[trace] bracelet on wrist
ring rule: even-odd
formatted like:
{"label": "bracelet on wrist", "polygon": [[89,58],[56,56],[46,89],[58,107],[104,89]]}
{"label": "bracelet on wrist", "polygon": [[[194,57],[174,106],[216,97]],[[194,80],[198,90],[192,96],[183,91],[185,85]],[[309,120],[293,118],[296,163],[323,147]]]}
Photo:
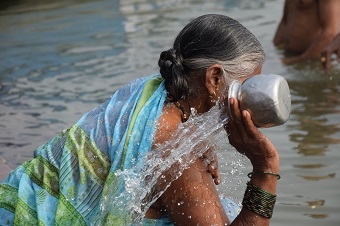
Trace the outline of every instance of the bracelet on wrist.
{"label": "bracelet on wrist", "polygon": [[270,219],[272,216],[274,207],[276,200],[276,195],[274,195],[249,182],[247,182],[247,186],[242,203],[242,205],[251,211],[264,217]]}
{"label": "bracelet on wrist", "polygon": [[251,178],[253,174],[263,174],[272,175],[277,177],[277,179],[278,181],[281,177],[279,174],[271,172],[263,171],[255,171],[248,173],[247,177],[248,176],[250,178]]}

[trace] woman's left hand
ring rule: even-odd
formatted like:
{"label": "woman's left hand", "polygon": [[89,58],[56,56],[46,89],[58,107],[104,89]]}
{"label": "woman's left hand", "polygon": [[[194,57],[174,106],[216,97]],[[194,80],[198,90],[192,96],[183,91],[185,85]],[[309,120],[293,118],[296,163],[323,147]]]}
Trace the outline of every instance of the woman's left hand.
{"label": "woman's left hand", "polygon": [[218,159],[216,154],[213,150],[209,150],[203,154],[201,158],[202,158],[204,162],[206,162],[207,167],[207,171],[211,174],[214,181],[215,185],[219,185],[221,182],[221,175],[218,169]]}

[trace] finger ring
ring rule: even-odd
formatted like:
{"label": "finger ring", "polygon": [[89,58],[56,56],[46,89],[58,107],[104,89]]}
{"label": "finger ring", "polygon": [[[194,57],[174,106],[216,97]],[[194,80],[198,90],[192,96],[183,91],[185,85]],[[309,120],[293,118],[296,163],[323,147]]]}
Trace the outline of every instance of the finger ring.
{"label": "finger ring", "polygon": [[320,61],[321,59],[321,62],[326,62],[326,57],[321,57]]}

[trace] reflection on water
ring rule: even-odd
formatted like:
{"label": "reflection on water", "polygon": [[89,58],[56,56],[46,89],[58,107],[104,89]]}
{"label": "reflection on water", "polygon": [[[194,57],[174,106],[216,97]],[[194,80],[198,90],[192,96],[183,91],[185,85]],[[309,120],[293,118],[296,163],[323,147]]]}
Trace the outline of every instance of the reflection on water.
{"label": "reflection on water", "polygon": [[321,176],[299,176],[306,180],[313,180],[317,181],[320,180],[332,178],[336,178],[335,177],[336,174],[334,173],[332,173],[327,175]]}
{"label": "reflection on water", "polygon": [[307,202],[309,206],[313,209],[319,206],[323,206],[325,203],[325,201],[323,200],[315,200],[317,201],[313,201]]}
{"label": "reflection on water", "polygon": [[293,104],[297,106],[292,112],[296,120],[296,124],[289,127],[295,131],[290,134],[292,141],[298,143],[297,149],[299,153],[308,156],[320,156],[325,154],[330,144],[340,144],[340,139],[338,135],[340,131],[339,123],[333,120],[339,115],[340,109],[340,98],[339,100],[340,93],[339,84],[338,84],[332,80],[323,80],[321,81],[311,81],[307,83],[304,81],[291,81],[289,84],[294,94],[299,97],[293,100]]}
{"label": "reflection on water", "polygon": [[[325,74],[322,70],[318,62],[310,62],[303,65],[301,64],[288,67],[286,72],[289,77],[289,84],[291,89],[293,110],[287,129],[289,130],[289,141],[296,145],[291,147],[296,151],[295,159],[289,158],[293,168],[289,171],[295,174],[296,178],[290,178],[289,182],[291,186],[295,186],[294,190],[300,192],[297,200],[291,199],[283,205],[293,204],[293,211],[301,211],[303,215],[312,219],[324,220],[330,225],[337,225],[340,218],[332,216],[329,206],[335,205],[339,201],[334,200],[335,195],[332,188],[334,186],[338,186],[337,180],[339,167],[338,166],[339,156],[337,152],[340,146],[340,114],[339,100],[340,86],[340,72],[335,70],[329,74]],[[306,209],[302,210],[294,204],[304,202],[308,204],[310,210]],[[333,199],[326,196],[327,192],[331,192]],[[333,211],[340,211],[338,207]],[[285,186],[288,191],[290,186]],[[339,69],[338,64],[334,67]],[[296,183],[303,183],[297,186]]]}
{"label": "reflection on water", "polygon": [[[237,19],[258,36],[266,51],[267,58],[263,72],[279,74],[286,78],[291,89],[292,99],[292,113],[288,122],[283,126],[262,130],[276,146],[281,156],[281,172],[282,178],[279,182],[277,203],[271,225],[318,225],[322,223],[332,226],[340,222],[339,188],[340,156],[340,65],[334,65],[336,69],[326,76],[317,62],[286,66],[281,63],[280,59],[284,54],[272,45],[272,39],[282,13],[283,0],[214,0],[210,1],[196,0],[146,0],[132,1],[84,0],[54,1],[50,0],[16,1],[5,0],[0,2],[0,145],[0,171],[4,162],[12,168],[31,158],[33,150],[53,137],[59,132],[73,124],[85,113],[112,95],[114,91],[130,80],[145,75],[157,73],[157,61],[160,52],[169,48],[176,34],[191,19],[205,13],[222,13]],[[223,177],[223,183],[218,190],[238,202],[242,199],[244,187],[250,167],[239,167],[235,153],[226,153],[220,156],[220,167]]]}
{"label": "reflection on water", "polygon": [[340,97],[339,71],[335,71],[328,75],[321,70],[319,65],[311,64],[304,65],[306,66],[298,65],[289,69],[298,79],[291,80],[289,84],[293,94],[297,96],[293,99],[293,104],[296,105],[292,113],[296,121],[290,128],[295,131],[290,134],[291,140],[294,142],[298,143],[297,149],[299,153],[308,156],[321,156],[326,154],[325,152],[330,151],[329,146],[335,145],[340,143],[340,129],[338,121],[336,120],[339,116],[340,110]]}
{"label": "reflection on water", "polygon": [[310,217],[311,217],[315,219],[326,219],[328,216],[328,214],[303,214]]}
{"label": "reflection on water", "polygon": [[298,168],[308,168],[306,169],[320,168],[327,167],[326,165],[322,164],[305,164],[301,165],[293,165],[293,167]]}

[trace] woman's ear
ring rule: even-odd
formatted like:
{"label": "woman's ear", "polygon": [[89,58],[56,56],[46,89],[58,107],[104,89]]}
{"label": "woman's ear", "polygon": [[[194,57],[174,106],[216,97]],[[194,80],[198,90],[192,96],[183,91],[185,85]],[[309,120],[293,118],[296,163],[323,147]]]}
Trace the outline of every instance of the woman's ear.
{"label": "woman's ear", "polygon": [[222,84],[223,69],[220,64],[215,64],[210,66],[209,66],[206,71],[206,77],[205,84],[208,91],[209,95],[210,96],[215,99],[216,96],[217,98],[217,92]]}

